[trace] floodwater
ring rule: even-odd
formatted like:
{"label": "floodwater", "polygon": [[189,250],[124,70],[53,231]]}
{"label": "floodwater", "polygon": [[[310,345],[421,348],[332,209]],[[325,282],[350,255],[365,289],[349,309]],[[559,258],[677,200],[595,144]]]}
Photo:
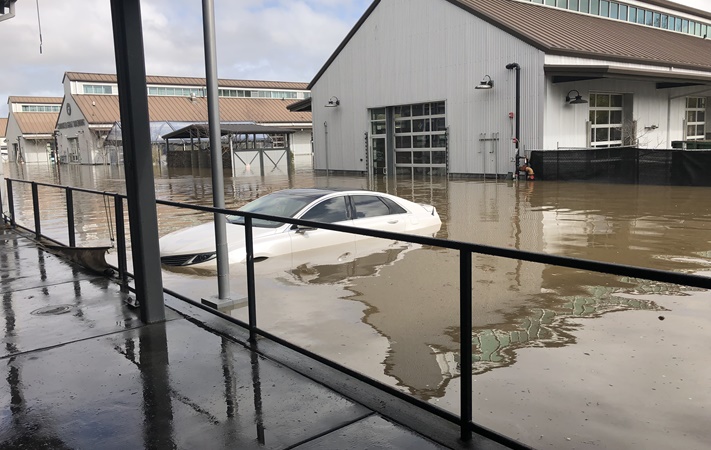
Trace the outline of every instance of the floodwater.
{"label": "floodwater", "polygon": [[[474,421],[538,448],[707,448],[711,438],[711,364],[708,360],[708,332],[711,328],[711,294],[702,290],[479,255],[473,257]],[[369,180],[361,176],[314,175],[309,158],[297,159],[293,175],[278,163],[262,176],[248,167],[225,174],[226,207],[234,209],[264,193],[289,187],[335,187],[372,188],[436,206],[444,222],[436,237],[688,273],[711,275],[711,188],[593,184],[583,183],[427,179]],[[459,406],[458,253],[399,242],[376,241],[368,251],[340,264],[314,254],[277,258],[256,264],[258,323],[263,329],[457,414]],[[4,164],[5,176],[125,193],[122,169],[108,166],[87,167]],[[155,168],[157,198],[205,206],[212,203],[211,177],[206,170]],[[77,239],[80,245],[112,245],[111,207],[92,195],[76,193]],[[216,296],[218,283],[211,273],[163,271],[164,285],[196,299]],[[66,242],[65,202],[60,193],[41,187],[42,230],[51,237]],[[160,234],[212,219],[210,215],[160,206],[158,210]],[[18,186],[14,193],[17,221],[32,228],[30,188]],[[246,295],[245,266],[232,265],[230,279],[232,297],[239,299]],[[245,302],[239,302],[229,313],[246,320]]]}

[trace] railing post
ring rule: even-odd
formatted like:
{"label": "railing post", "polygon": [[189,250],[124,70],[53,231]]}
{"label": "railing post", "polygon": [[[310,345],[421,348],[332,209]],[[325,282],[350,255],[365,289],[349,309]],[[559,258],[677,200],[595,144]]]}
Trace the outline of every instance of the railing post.
{"label": "railing post", "polygon": [[38,192],[38,188],[37,183],[33,181],[31,184],[32,194],[33,210],[34,216],[35,236],[38,241],[41,237],[41,226],[40,213]]}
{"label": "railing post", "polygon": [[76,247],[75,220],[74,216],[73,195],[73,189],[70,187],[66,187],[66,196],[67,218],[68,231],[69,247]]}
{"label": "railing post", "polygon": [[466,442],[472,439],[472,433],[470,424],[472,420],[472,256],[470,251],[461,249],[460,254],[460,378],[461,382],[460,403],[460,423],[461,439]]}
{"label": "railing post", "polygon": [[0,221],[4,226],[5,220],[4,211],[2,197],[2,190],[0,186]]}
{"label": "railing post", "polygon": [[256,337],[257,320],[256,311],[255,284],[254,277],[254,263],[253,240],[252,217],[245,217],[245,232],[246,254],[247,286],[249,325],[250,341],[255,343]]}
{"label": "railing post", "polygon": [[128,284],[126,248],[123,200],[119,194],[114,194],[114,199],[116,231],[116,239],[118,262],[119,277],[122,283],[122,289],[126,288]]}
{"label": "railing post", "polygon": [[14,204],[12,184],[12,179],[6,179],[7,185],[8,207],[9,208],[10,222],[12,228],[16,228],[16,223],[14,209]]}

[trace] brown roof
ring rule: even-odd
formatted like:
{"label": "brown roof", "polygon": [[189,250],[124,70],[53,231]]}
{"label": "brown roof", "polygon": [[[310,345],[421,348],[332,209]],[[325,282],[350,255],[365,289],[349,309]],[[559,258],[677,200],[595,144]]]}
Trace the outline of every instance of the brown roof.
{"label": "brown roof", "polygon": [[16,112],[12,114],[16,119],[22,133],[27,135],[38,134],[53,134],[57,121],[59,113]]}
{"label": "brown roof", "polygon": [[1,138],[6,136],[6,131],[8,120],[7,118],[0,118],[0,138]]}
{"label": "brown roof", "polygon": [[[482,19],[548,54],[600,59],[621,62],[647,64],[711,72],[711,41],[687,34],[673,32],[651,27],[548,7],[528,2],[507,0],[444,0]],[[381,1],[375,0],[309,85],[310,90]],[[651,4],[663,5],[661,0],[647,0]],[[682,10],[677,4],[673,9]]]}
{"label": "brown roof", "polygon": [[39,104],[61,104],[63,100],[63,97],[46,97],[24,96],[10,96],[8,99],[8,103],[16,103]]}
{"label": "brown roof", "polygon": [[[313,120],[310,112],[293,113],[288,111],[287,106],[295,102],[294,100],[284,100],[253,98],[219,98],[220,121],[224,122],[290,123],[296,122],[309,123]],[[165,96],[148,96],[149,116],[151,121],[198,122],[204,122],[208,121],[207,98],[197,98],[193,100],[189,97]],[[80,108],[89,124],[106,124],[120,121],[119,101],[118,96],[110,95],[73,95],[73,99]]]}
{"label": "brown roof", "polygon": [[[253,88],[272,89],[306,90],[308,83],[300,82],[292,82],[270,81],[219,79],[218,82],[219,87]],[[188,77],[156,76],[148,75],[146,78],[147,84],[153,84],[177,86],[206,86],[206,78]],[[107,83],[117,83],[117,78],[115,74],[103,74],[72,72],[66,72],[65,77],[72,81],[98,82]]]}

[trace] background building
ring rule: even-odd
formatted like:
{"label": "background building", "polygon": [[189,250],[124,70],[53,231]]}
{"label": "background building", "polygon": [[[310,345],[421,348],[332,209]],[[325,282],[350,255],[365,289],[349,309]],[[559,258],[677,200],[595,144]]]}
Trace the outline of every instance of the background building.
{"label": "background building", "polygon": [[0,118],[0,154],[3,160],[7,160],[7,145],[6,138],[7,118]]}
{"label": "background building", "polygon": [[517,153],[524,157],[530,150],[546,150],[632,146],[651,149],[670,148],[673,141],[707,138],[707,97],[711,91],[711,42],[706,38],[711,30],[711,14],[662,0],[596,1],[574,0],[375,0],[309,85],[312,92],[315,168],[408,176],[437,173],[491,175],[514,172]]}
{"label": "background building", "polygon": [[62,97],[29,97],[11,96],[8,100],[8,108],[9,112],[5,137],[7,142],[8,160],[12,162],[47,162],[52,161],[55,148],[54,131],[62,101]]}
{"label": "background building", "polygon": [[[104,143],[110,132],[120,128],[120,114],[116,76],[112,74],[101,74],[66,72],[63,80],[65,95],[57,123],[57,137],[59,160],[64,163],[93,164],[117,163],[120,157],[112,156],[112,149],[116,148],[115,142]],[[306,98],[310,95],[306,83],[230,80],[219,80],[220,121],[224,124],[251,123],[293,129],[292,150],[297,154],[311,154],[311,113],[291,113],[286,109],[287,105]],[[208,117],[205,78],[147,76],[149,115],[154,146],[159,149],[163,143],[161,136],[194,123],[207,123]]]}

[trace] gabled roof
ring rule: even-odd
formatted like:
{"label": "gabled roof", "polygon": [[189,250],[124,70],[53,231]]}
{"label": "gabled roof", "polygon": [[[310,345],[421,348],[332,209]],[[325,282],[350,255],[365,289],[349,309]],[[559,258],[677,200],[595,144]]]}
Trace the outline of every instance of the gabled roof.
{"label": "gabled roof", "polygon": [[8,104],[14,103],[27,104],[61,104],[63,100],[63,97],[46,97],[24,96],[10,96],[8,99]]}
{"label": "gabled roof", "polygon": [[24,135],[34,135],[38,134],[49,135],[53,134],[58,119],[59,113],[18,112],[14,112],[13,116],[17,122],[21,132]]}
{"label": "gabled roof", "polygon": [[[253,98],[219,98],[220,122],[291,123],[311,123],[312,119],[311,112],[291,113],[285,108],[295,100],[284,100]],[[201,97],[193,99],[189,97],[165,96],[148,96],[149,118],[152,122],[164,121],[175,122],[208,122],[207,99]],[[84,115],[89,124],[106,124],[120,121],[119,98],[114,95],[72,95],[73,99]]]}
{"label": "gabled roof", "polygon": [[[509,0],[430,0],[439,2],[446,1],[537,48],[547,54],[599,59],[610,61],[643,64],[711,72],[711,41],[687,34],[673,32],[651,27],[548,7],[528,2]],[[310,90],[379,4],[381,0],[375,0],[308,86]],[[677,10],[683,10],[679,6],[658,0],[647,0],[651,4],[666,5]],[[697,11],[700,16],[704,13]]]}
{"label": "gabled roof", "polygon": [[0,138],[4,138],[6,135],[6,131],[8,120],[7,118],[0,118]]}
{"label": "gabled roof", "polygon": [[[242,80],[220,79],[217,84],[222,88],[226,87],[245,88],[276,89],[301,90],[306,90],[308,83],[298,82],[266,81],[254,80]],[[206,78],[193,77],[156,76],[148,75],[146,79],[147,84],[158,85],[181,86],[206,86]],[[115,74],[106,74],[71,72],[65,72],[64,78],[72,81],[76,81],[106,83],[117,83],[117,78]]]}

